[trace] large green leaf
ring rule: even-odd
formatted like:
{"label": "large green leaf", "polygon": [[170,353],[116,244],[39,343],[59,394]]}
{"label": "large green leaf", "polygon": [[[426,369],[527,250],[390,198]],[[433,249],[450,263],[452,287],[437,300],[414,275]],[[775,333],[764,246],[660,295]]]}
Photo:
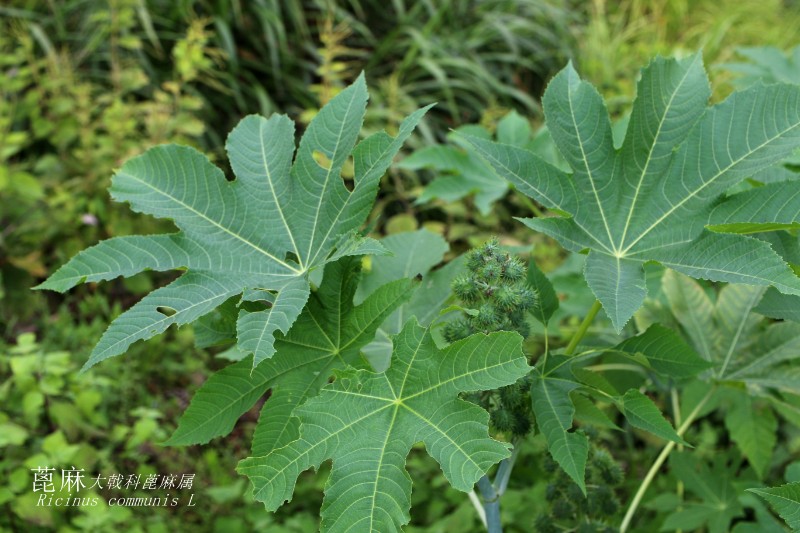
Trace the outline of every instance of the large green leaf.
{"label": "large green leaf", "polygon": [[[618,332],[642,304],[646,295],[643,263],[653,260],[692,277],[773,287],[787,294],[800,294],[800,281],[766,242],[736,234],[715,233],[705,229],[711,212],[728,189],[754,173],[781,160],[800,144],[800,87],[787,85],[757,86],[734,94],[722,103],[706,108],[710,91],[699,53],[681,60],[657,58],[643,70],[626,135],[620,149],[614,147],[611,125],[601,95],[569,65],[550,82],[543,99],[547,127],[573,172],[568,175],[524,149],[466,136],[477,152],[520,191],[566,217],[523,219],[530,228],[548,234],[573,251],[588,250],[585,277]],[[738,210],[719,207],[718,216],[732,229],[741,229],[741,224],[765,224],[764,213],[753,207]],[[789,207],[775,219],[795,221]]]}
{"label": "large green leaf", "polygon": [[[240,416],[249,409],[271,388],[271,395],[262,410],[253,441],[254,454],[262,454],[297,439],[297,420],[291,417],[294,408],[319,391],[328,381],[333,371],[358,362],[360,350],[373,338],[378,327],[390,313],[409,298],[413,292],[411,280],[401,279],[380,287],[358,306],[352,304],[359,278],[358,258],[344,258],[326,266],[322,286],[311,294],[308,305],[286,335],[278,335],[275,342],[276,355],[253,370],[250,357],[235,363],[211,376],[195,395],[180,421],[177,429],[166,444],[171,445],[184,445],[207,442],[211,439],[229,433]],[[227,331],[228,336],[234,336],[236,331]]]}
{"label": "large green leaf", "polygon": [[[295,154],[294,125],[286,115],[274,115],[268,119],[256,115],[245,117],[229,135],[226,146],[236,181],[230,182],[204,155],[186,146],[169,145],[156,147],[126,162],[113,178],[111,194],[118,202],[129,202],[133,210],[173,221],[181,231],[177,234],[112,238],[80,253],[37,288],[64,291],[81,282],[107,280],[120,275],[129,276],[144,270],[188,270],[168,287],[155,290],[114,321],[95,347],[86,367],[123,352],[136,340],[151,338],[173,324],[186,324],[208,313],[229,298],[254,288],[270,292],[267,308],[250,312],[242,310],[238,322],[240,349],[254,354],[253,366],[274,355],[274,332],[286,333],[301,311],[309,294],[308,273],[343,255],[357,255],[376,251],[375,242],[355,234],[371,210],[381,176],[427,109],[418,110],[403,122],[395,139],[383,132],[373,134],[355,146],[365,112],[367,89],[362,75],[321,110],[308,127]],[[339,172],[352,154],[355,176],[352,192],[348,190]]]}
{"label": "large green leaf", "polygon": [[335,381],[295,411],[302,422],[299,439],[264,456],[245,459],[237,469],[253,481],[255,498],[272,511],[291,498],[298,474],[328,459],[333,461],[331,476],[327,482],[322,512],[322,531],[364,531],[384,533],[396,531],[409,520],[411,479],[405,469],[406,457],[414,443],[422,441],[430,455],[438,461],[444,474],[453,487],[468,492],[490,466],[510,455],[508,445],[492,440],[488,434],[488,414],[479,407],[458,398],[458,393],[496,388],[513,383],[530,370],[521,351],[521,337],[515,333],[477,334],[440,350],[433,343],[429,330],[421,327],[412,319],[394,339],[394,351],[390,367],[384,374],[350,370],[339,373]]}
{"label": "large green leaf", "polygon": [[765,499],[786,522],[791,527],[793,531],[800,531],[800,482],[794,482],[779,487],[763,488],[751,488],[747,490],[756,494]]}

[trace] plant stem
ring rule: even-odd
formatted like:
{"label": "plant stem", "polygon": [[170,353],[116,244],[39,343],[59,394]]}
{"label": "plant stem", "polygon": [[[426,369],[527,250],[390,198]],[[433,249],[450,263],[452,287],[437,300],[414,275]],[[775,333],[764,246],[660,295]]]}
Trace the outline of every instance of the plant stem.
{"label": "plant stem", "polygon": [[[680,403],[677,390],[673,385],[670,390],[671,399],[673,410],[674,423],[679,427],[682,423],[682,417],[680,407]],[[679,502],[678,511],[682,510],[682,506],[684,494],[684,485],[682,480],[677,480],[676,492]],[[684,445],[678,445],[678,453],[682,452],[684,449]],[[683,529],[678,529],[675,533],[682,533]]]}
{"label": "plant stem", "polygon": [[482,503],[480,499],[477,495],[473,489],[468,494],[469,499],[475,508],[477,512],[482,524],[487,528],[486,514]]}
{"label": "plant stem", "polygon": [[589,327],[599,311],[602,307],[600,301],[596,300],[576,332],[571,339],[565,351],[565,355],[572,355],[575,351],[579,343],[583,338],[587,332]]}
{"label": "plant stem", "polygon": [[[677,444],[671,440],[663,449],[652,465],[635,495],[627,511],[620,527],[620,533],[624,533],[630,525],[634,514],[647,490],[661,467],[669,455]],[[677,430],[677,435],[682,436],[688,429],[700,412],[703,407],[711,397],[715,390],[713,386],[706,394],[684,421]]]}
{"label": "plant stem", "polygon": [[479,479],[477,484],[482,497],[486,520],[486,525],[488,533],[502,533],[502,525],[500,519],[499,495],[487,474]]}

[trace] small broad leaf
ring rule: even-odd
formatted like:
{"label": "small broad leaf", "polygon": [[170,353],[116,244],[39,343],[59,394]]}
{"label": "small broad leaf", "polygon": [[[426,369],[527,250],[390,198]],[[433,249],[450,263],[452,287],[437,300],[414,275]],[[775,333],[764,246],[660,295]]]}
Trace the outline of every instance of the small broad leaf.
{"label": "small broad leaf", "polygon": [[[96,346],[85,368],[124,352],[133,342],[154,336],[173,324],[186,324],[206,315],[231,297],[257,288],[278,293],[273,306],[261,311],[241,311],[239,322],[242,351],[255,352],[254,365],[271,356],[274,331],[286,331],[298,316],[308,296],[307,275],[341,255],[374,251],[374,243],[355,234],[371,210],[381,176],[428,108],[415,112],[402,123],[396,138],[379,131],[356,145],[368,101],[364,75],[325,105],[308,126],[295,155],[294,124],[284,115],[245,117],[229,135],[226,146],[236,179],[232,183],[203,155],[190,147],[173,145],[158,146],[126,162],[112,180],[111,195],[118,202],[128,202],[134,211],[172,220],[181,231],[177,234],[113,238],[81,252],[37,288],[64,291],[79,283],[112,279],[120,275],[129,276],[147,269],[162,270],[187,269],[185,274],[168,286],[154,291],[113,322]],[[341,176],[341,168],[352,154],[355,173],[352,191],[348,190]],[[319,165],[313,154],[324,155],[325,165]],[[168,317],[161,309],[171,309]]]}
{"label": "small broad leaf", "polygon": [[758,305],[754,310],[758,313],[771,318],[800,322],[800,297],[793,295],[785,295],[770,287],[765,293]]}
{"label": "small broad leaf", "polygon": [[532,257],[528,264],[527,277],[527,283],[536,295],[536,300],[530,312],[541,324],[547,325],[550,319],[559,306],[559,301],[552,284],[542,271],[538,267]]}
{"label": "small broad leaf", "polygon": [[732,406],[725,417],[725,424],[731,437],[761,479],[766,475],[777,440],[777,421],[770,408],[757,408],[749,394],[745,393],[739,393],[734,396]]}
{"label": "small broad leaf", "polygon": [[[615,149],[610,121],[601,96],[589,83],[581,80],[571,64],[552,79],[542,99],[546,123],[556,145],[573,171],[569,175],[524,149],[463,136],[500,176],[515,184],[515,188],[565,217],[525,219],[523,223],[556,239],[570,251],[588,250],[585,277],[618,332],[642,304],[646,295],[643,264],[652,260],[695,278],[775,287],[783,293],[800,295],[800,280],[766,242],[741,235],[716,233],[706,229],[711,211],[717,206],[719,220],[732,231],[746,224],[775,223],[755,205],[739,210],[719,204],[719,198],[734,185],[788,156],[800,143],[800,87],[788,85],[753,86],[708,109],[710,90],[699,53],[680,60],[657,58],[643,70],[624,141],[619,149]],[[774,218],[779,222],[795,217],[789,206]],[[729,202],[743,201],[733,196]]]}
{"label": "small broad leaf", "polygon": [[639,354],[644,355],[652,368],[657,372],[665,376],[679,379],[691,377],[711,367],[711,363],[704,360],[673,331],[658,324],[652,324],[644,333],[627,339],[613,348],[613,350],[633,355]]}
{"label": "small broad leaf", "polygon": [[[453,202],[472,194],[475,196],[475,204],[483,215],[490,214],[493,203],[503,197],[508,192],[508,184],[497,176],[489,165],[474,154],[463,149],[463,142],[458,135],[449,135],[448,139],[456,145],[434,145],[419,150],[402,161],[400,167],[412,170],[429,169],[439,174],[424,190],[416,202],[421,204],[436,199]],[[512,111],[499,121],[497,128],[497,138],[499,142],[516,146],[534,147],[531,137],[531,128],[527,119]],[[480,126],[466,126],[458,129],[456,133],[469,133],[484,138],[490,138],[490,133]]]}
{"label": "small broad leaf", "polygon": [[622,409],[626,419],[632,426],[646,431],[661,438],[681,444],[688,445],[675,431],[671,424],[666,420],[661,412],[650,398],[635,389],[629,389],[620,400]]}
{"label": "small broad leaf", "polygon": [[747,490],[758,495],[768,502],[772,507],[786,522],[793,531],[800,531],[800,482],[796,482],[777,487],[765,488],[751,488]]}
{"label": "small broad leaf", "polygon": [[[287,335],[277,334],[274,357],[253,369],[250,357],[235,363],[212,375],[197,392],[183,415],[175,432],[165,444],[180,445],[203,443],[230,432],[238,418],[249,409],[271,388],[271,394],[262,411],[253,441],[253,453],[266,453],[297,438],[297,422],[291,416],[294,408],[313,395],[326,384],[333,371],[358,362],[360,349],[373,338],[378,327],[389,314],[412,295],[412,280],[398,280],[381,287],[358,306],[353,306],[353,298],[359,279],[358,258],[347,258],[326,265],[323,282],[318,291],[311,294],[309,303]],[[236,332],[231,330],[226,333],[232,337]]]}
{"label": "small broad leaf", "polygon": [[422,441],[430,455],[438,461],[446,478],[457,490],[470,491],[477,480],[493,465],[510,454],[508,445],[492,440],[488,434],[488,414],[479,407],[458,398],[458,393],[490,389],[512,384],[530,370],[521,350],[521,337],[515,333],[505,332],[474,335],[440,350],[433,343],[429,330],[421,328],[412,318],[394,339],[394,351],[390,368],[383,373],[350,370],[339,373],[335,381],[295,411],[302,423],[298,440],[262,456],[245,459],[239,464],[238,471],[249,476],[254,484],[254,496],[272,511],[292,497],[297,476],[308,468],[318,468],[322,460],[333,459],[332,472],[326,485],[321,527],[323,531],[356,531],[395,532],[410,519],[411,478],[405,469],[406,458],[414,443]]}
{"label": "small broad leaf", "polygon": [[548,449],[553,458],[578,486],[586,494],[585,472],[589,446],[587,437],[582,433],[571,431],[575,409],[569,393],[579,387],[579,383],[559,377],[534,372],[531,389],[532,407],[540,431],[545,437]]}
{"label": "small broad leaf", "polygon": [[575,419],[583,423],[590,424],[599,428],[604,428],[617,430],[621,430],[601,409],[597,407],[593,401],[577,393],[572,399],[573,404],[575,408]]}

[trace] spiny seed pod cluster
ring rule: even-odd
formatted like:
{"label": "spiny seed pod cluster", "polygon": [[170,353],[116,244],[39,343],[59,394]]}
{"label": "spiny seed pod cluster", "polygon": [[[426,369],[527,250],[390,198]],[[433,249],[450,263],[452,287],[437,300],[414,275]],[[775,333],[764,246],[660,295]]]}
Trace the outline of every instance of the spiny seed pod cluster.
{"label": "spiny seed pod cluster", "polygon": [[533,529],[538,532],[553,532],[566,530],[609,533],[616,530],[608,524],[614,523],[621,506],[614,491],[623,481],[623,473],[621,468],[608,451],[592,443],[590,459],[587,464],[586,479],[587,493],[585,497],[579,487],[558,466],[548,454],[544,460],[544,470],[552,475],[551,480],[546,489],[545,495],[550,505],[549,512],[538,516]]}
{"label": "spiny seed pod cluster", "polygon": [[[469,310],[445,327],[444,336],[448,342],[454,342],[478,332],[489,333],[497,331],[517,331],[525,338],[529,333],[529,327],[525,319],[526,312],[535,304],[535,295],[526,285],[527,268],[520,260],[501,251],[497,240],[492,240],[467,254],[467,272],[454,280],[452,284],[453,292]],[[532,428],[532,418],[530,390],[531,376],[525,376],[516,383],[496,390],[465,395],[464,398],[482,407],[490,413],[490,425],[494,430],[508,435],[523,436],[529,433]]]}
{"label": "spiny seed pod cluster", "polygon": [[472,311],[461,318],[452,322],[445,328],[444,335],[450,343],[478,332],[489,333],[495,331],[518,331],[524,338],[530,334],[529,326],[525,318],[527,311],[534,306],[536,299],[535,294],[526,284],[527,269],[519,259],[501,251],[497,240],[491,240],[482,246],[469,252],[467,256],[467,272],[454,280],[452,284],[453,293]]}

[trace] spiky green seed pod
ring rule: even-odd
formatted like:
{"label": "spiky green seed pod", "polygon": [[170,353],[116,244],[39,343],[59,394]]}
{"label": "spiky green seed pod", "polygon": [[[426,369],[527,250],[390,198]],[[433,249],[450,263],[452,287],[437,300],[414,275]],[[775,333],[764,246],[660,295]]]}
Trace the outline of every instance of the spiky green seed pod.
{"label": "spiky green seed pod", "polygon": [[522,299],[520,290],[514,287],[503,285],[498,288],[494,293],[494,298],[500,308],[508,311],[512,311],[520,306]]}
{"label": "spiky green seed pod", "polygon": [[622,470],[619,465],[607,451],[597,447],[594,452],[592,464],[602,481],[613,486],[619,485],[623,479],[623,475]]}
{"label": "spiky green seed pod", "polygon": [[490,414],[490,422],[493,427],[499,431],[504,432],[512,432],[515,422],[513,413],[503,408],[492,411]]}
{"label": "spiky green seed pod", "polygon": [[567,497],[571,500],[575,502],[586,500],[580,487],[576,483],[572,482],[567,486]]}
{"label": "spiky green seed pod", "polygon": [[514,411],[514,419],[511,431],[516,436],[522,437],[528,434],[532,428],[532,424],[530,419],[526,413],[517,411]]}
{"label": "spiky green seed pod", "polygon": [[502,272],[502,267],[493,261],[487,263],[482,267],[478,273],[479,278],[486,283],[490,283],[496,281],[500,276]]}
{"label": "spiky green seed pod", "polygon": [[475,323],[481,328],[490,328],[497,320],[498,316],[494,306],[489,303],[485,303],[479,308],[477,316],[475,316]]}
{"label": "spiky green seed pod", "polygon": [[520,303],[519,308],[523,310],[527,310],[532,308],[536,304],[537,298],[535,293],[531,290],[525,288],[520,291]]}
{"label": "spiky green seed pod", "polygon": [[498,254],[500,249],[499,245],[499,241],[495,238],[485,243],[480,249],[482,254],[486,256],[493,257]]}
{"label": "spiky green seed pod", "polygon": [[454,279],[451,286],[456,296],[464,302],[468,304],[474,303],[480,296],[480,290],[476,282],[471,277],[463,275]]}
{"label": "spiky green seed pod", "polygon": [[466,254],[466,264],[469,271],[474,272],[481,268],[485,263],[483,258],[478,249],[473,249]]}
{"label": "spiky green seed pod", "polygon": [[560,519],[564,519],[572,517],[575,512],[575,507],[567,500],[562,498],[555,501],[552,508],[552,513],[555,518]]}
{"label": "spiky green seed pod", "polygon": [[463,339],[476,332],[472,326],[464,319],[458,319],[446,324],[443,333],[445,340],[451,343]]}
{"label": "spiky green seed pod", "polygon": [[503,278],[510,281],[518,281],[523,279],[526,274],[526,268],[520,260],[514,257],[506,259],[503,270]]}
{"label": "spiky green seed pod", "polygon": [[512,409],[520,409],[526,405],[528,398],[526,398],[525,392],[518,382],[517,383],[500,388],[498,391],[501,403],[506,407]]}

